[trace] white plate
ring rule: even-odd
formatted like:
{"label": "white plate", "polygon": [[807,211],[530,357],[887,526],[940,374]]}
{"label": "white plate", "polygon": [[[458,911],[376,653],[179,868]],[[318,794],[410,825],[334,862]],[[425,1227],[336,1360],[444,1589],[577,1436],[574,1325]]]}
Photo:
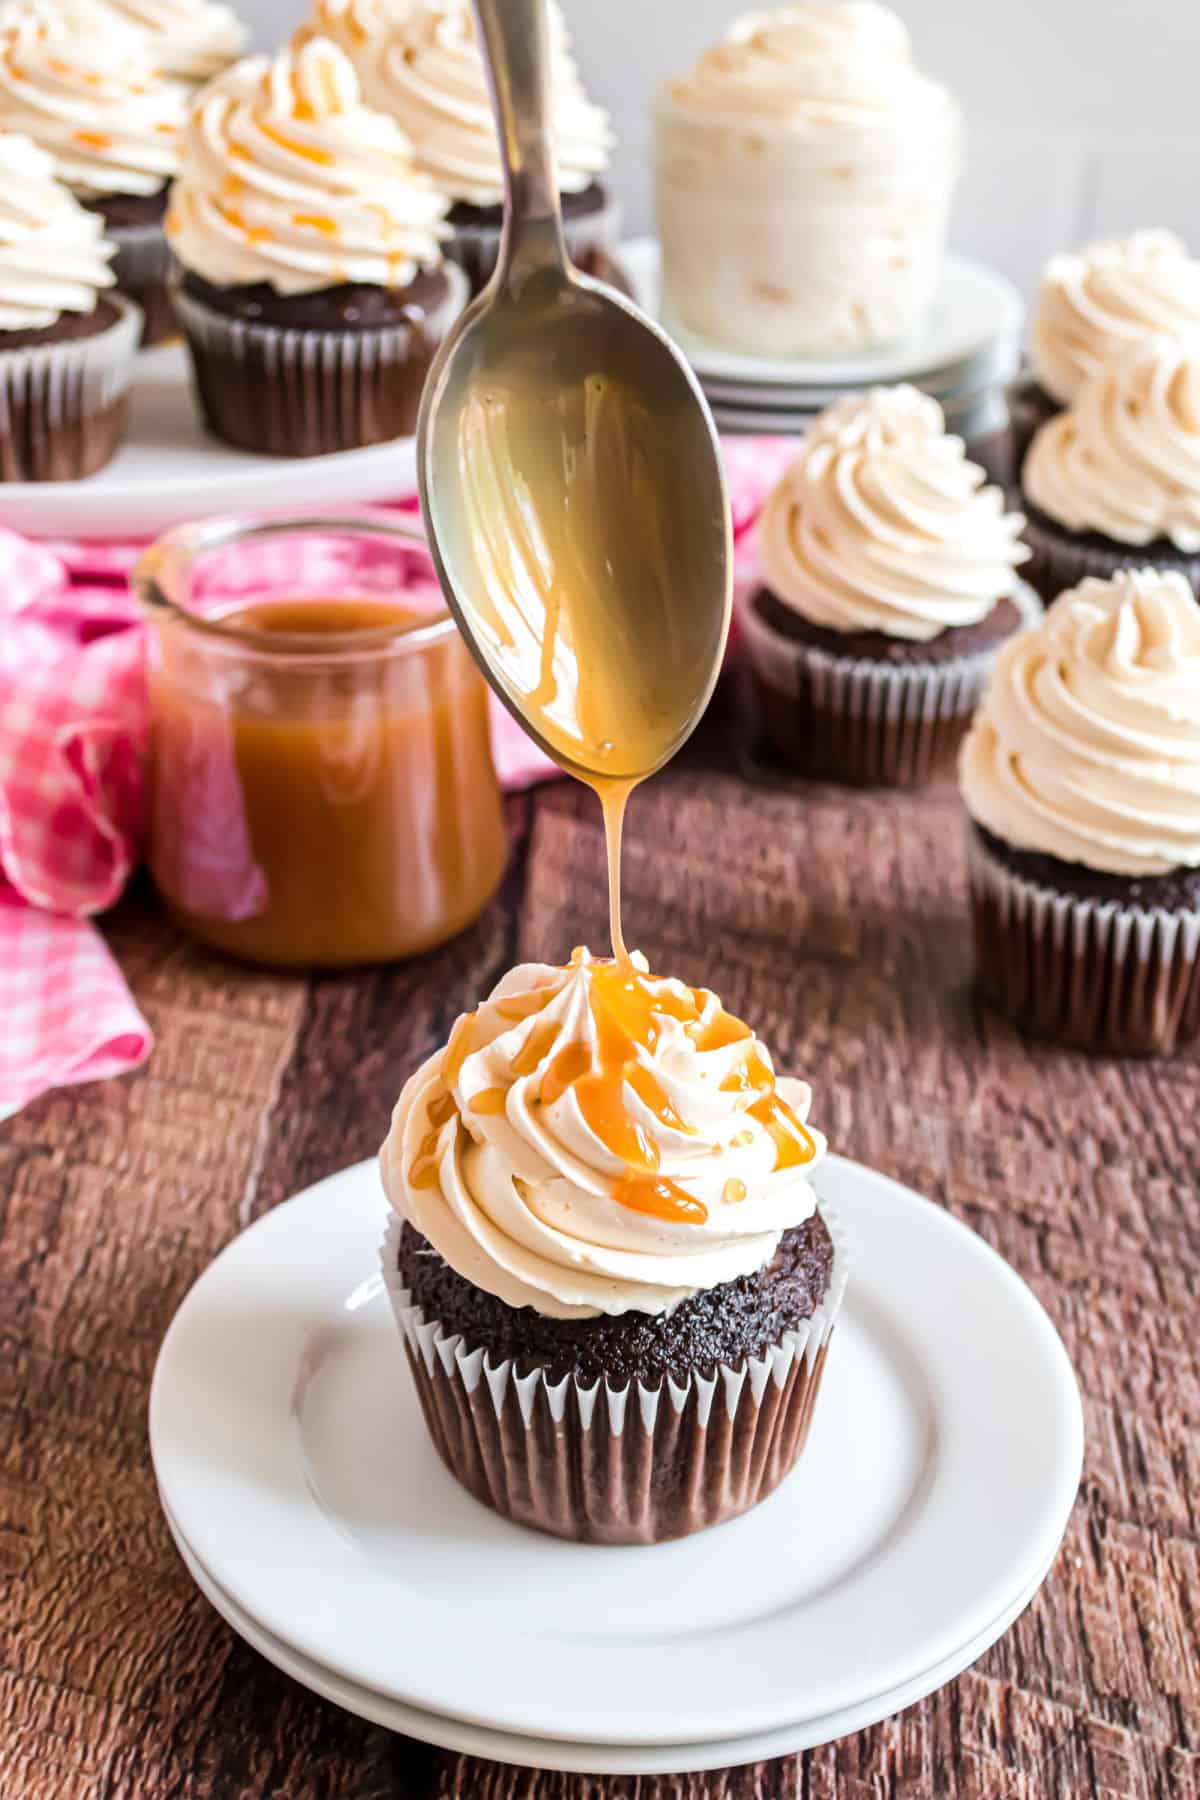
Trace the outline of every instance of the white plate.
{"label": "white plate", "polygon": [[125,442],[107,467],[81,482],[7,483],[0,489],[0,522],[33,536],[134,537],[154,535],[184,521],[222,512],[321,510],[391,498],[416,489],[415,439],[407,438],[380,445],[312,458],[283,458],[254,455],[225,445],[205,431],[191,390],[188,354],[182,343],[171,343],[140,353]]}
{"label": "white plate", "polygon": [[[996,343],[988,352],[929,375],[917,376],[912,382],[947,407],[1008,385],[1019,369],[1021,358],[1020,342],[1015,338]],[[725,381],[707,376],[702,378],[703,391],[713,405],[724,403],[754,407],[780,407],[818,411],[843,394],[865,392],[870,383],[859,383],[820,387],[790,384]]]}
{"label": "white plate", "polygon": [[1029,1603],[1049,1568],[1044,1569],[1017,1603],[975,1640],[913,1681],[851,1708],[769,1732],[739,1738],[649,1746],[625,1746],[502,1733],[448,1716],[416,1709],[351,1683],[284,1644],[243,1612],[198,1560],[169,1512],[166,1519],[183,1561],[196,1584],[232,1628],[269,1661],[319,1695],[380,1726],[458,1752],[539,1769],[606,1775],[677,1773],[736,1766],[819,1746],[863,1729],[919,1701],[976,1661],[1012,1624]]}
{"label": "white plate", "polygon": [[796,1472],[752,1515],[672,1545],[618,1549],[569,1544],[511,1526],[474,1502],[440,1466],[424,1428],[394,1325],[370,1275],[385,1215],[373,1162],[341,1172],[265,1216],[223,1252],[185,1299],[161,1349],[150,1400],[150,1441],[161,1492],[191,1547],[236,1603],[275,1636],[352,1682],[408,1704],[504,1731],[630,1745],[737,1737],[836,1711],[912,1680],[979,1635],[1024,1593],[1059,1543],[1079,1481],[1083,1423],[1073,1374],[1053,1326],[1022,1281],[974,1234],[910,1191],[841,1159],[830,1159],[820,1184],[847,1226],[855,1268],[809,1444]]}
{"label": "white plate", "polygon": [[[733,434],[754,435],[804,435],[818,415],[814,411],[795,412],[762,408],[745,408],[723,405],[714,401],[710,403],[714,421],[720,431]],[[1008,422],[1007,404],[1002,393],[993,393],[973,402],[962,410],[946,409],[946,430],[970,441],[1003,429]]]}
{"label": "white plate", "polygon": [[769,357],[728,350],[695,337],[671,317],[668,307],[660,305],[659,251],[656,239],[640,238],[623,245],[620,254],[640,304],[663,322],[701,378],[774,385],[846,388],[865,384],[895,382],[930,375],[989,351],[998,339],[1017,339],[1026,313],[1016,286],[988,266],[953,252],[946,255],[942,281],[929,313],[920,329],[901,344],[873,351],[834,358]]}

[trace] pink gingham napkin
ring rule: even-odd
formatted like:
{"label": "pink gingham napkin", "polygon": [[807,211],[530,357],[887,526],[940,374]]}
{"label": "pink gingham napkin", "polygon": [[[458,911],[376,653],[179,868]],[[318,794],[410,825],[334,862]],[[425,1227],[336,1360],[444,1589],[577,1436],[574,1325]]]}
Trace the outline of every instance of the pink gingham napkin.
{"label": "pink gingham napkin", "polygon": [[[139,613],[126,582],[141,545],[132,543],[31,543],[0,527],[0,1117],[51,1087],[116,1075],[138,1065],[151,1051],[152,1037],[100,935],[88,921],[117,900],[138,858],[144,820],[144,772],[147,729]],[[753,522],[793,448],[786,440],[735,439],[725,445],[739,581],[753,580]],[[558,772],[497,703],[493,707],[493,744],[502,784],[519,790]]]}

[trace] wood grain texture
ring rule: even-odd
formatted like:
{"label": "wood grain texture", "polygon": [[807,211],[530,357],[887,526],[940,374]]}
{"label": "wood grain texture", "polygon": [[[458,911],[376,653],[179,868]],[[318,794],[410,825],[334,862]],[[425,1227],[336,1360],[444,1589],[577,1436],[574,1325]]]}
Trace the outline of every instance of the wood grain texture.
{"label": "wood grain texture", "polygon": [[739,752],[730,717],[718,714],[701,748],[632,801],[625,872],[627,932],[658,967],[713,986],[768,1039],[780,1067],[810,1076],[832,1145],[926,1191],[980,1232],[1028,1279],[1061,1329],[1084,1389],[1089,1444],[1082,1494],[1055,1571],[1023,1618],[968,1674],[895,1720],[806,1755],[719,1774],[636,1781],[542,1775],[444,1754],[371,1727],[312,1697],[240,1644],[190,1585],[159,1515],[144,1437],[148,1384],[159,1339],[189,1283],[243,1224],[299,1187],[377,1148],[400,1082],[498,973],[519,957],[563,958],[575,943],[605,941],[602,835],[592,798],[563,782],[509,804],[515,851],[503,892],[476,927],[444,950],[397,969],[309,981],[238,970],[186,945],[139,888],[107,923],[110,939],[159,1038],[153,1060],[133,1078],[51,1094],[0,1129],[0,1793],[4,1800],[212,1800],[273,1795],[299,1800],[898,1800],[927,1795],[966,1800],[1200,1800],[1200,1073],[1196,1062],[1098,1062],[1024,1045],[970,996],[962,817],[952,788],[920,796],[861,795],[786,781]]}

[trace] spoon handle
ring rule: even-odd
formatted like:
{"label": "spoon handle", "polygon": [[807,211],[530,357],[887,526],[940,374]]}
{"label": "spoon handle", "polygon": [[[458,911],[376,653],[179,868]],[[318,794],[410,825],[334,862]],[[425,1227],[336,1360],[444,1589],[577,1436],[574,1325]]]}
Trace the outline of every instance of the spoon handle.
{"label": "spoon handle", "polygon": [[474,0],[500,143],[507,199],[495,286],[503,286],[514,273],[544,265],[566,266],[554,145],[554,127],[549,69],[549,21],[546,0]]}

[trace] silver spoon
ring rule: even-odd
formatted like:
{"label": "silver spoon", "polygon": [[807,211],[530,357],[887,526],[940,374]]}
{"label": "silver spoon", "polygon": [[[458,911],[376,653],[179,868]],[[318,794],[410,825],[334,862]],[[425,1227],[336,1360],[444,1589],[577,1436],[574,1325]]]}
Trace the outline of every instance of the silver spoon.
{"label": "silver spoon", "polygon": [[670,758],[695,726],[716,682],[731,615],[732,553],[728,506],[714,425],[695,378],[668,337],[628,299],[573,269],[565,253],[553,143],[545,0],[474,0],[505,168],[505,216],[497,270],[442,345],[425,386],[418,428],[418,482],[433,555],[448,604],[489,682],[529,733],[564,767],[600,789],[627,790]]}

